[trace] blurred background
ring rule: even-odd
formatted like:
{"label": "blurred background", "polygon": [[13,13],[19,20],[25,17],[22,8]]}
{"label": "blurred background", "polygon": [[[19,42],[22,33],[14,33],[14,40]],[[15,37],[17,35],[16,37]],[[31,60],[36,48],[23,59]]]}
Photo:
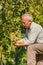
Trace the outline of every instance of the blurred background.
{"label": "blurred background", "polygon": [[12,44],[12,40],[19,40],[25,37],[25,29],[22,24],[21,21],[21,16],[26,13],[30,13],[33,17],[33,21],[39,24],[43,27],[43,0],[0,0],[0,65],[27,65],[26,57],[27,55],[27,48],[25,47],[17,47]]}

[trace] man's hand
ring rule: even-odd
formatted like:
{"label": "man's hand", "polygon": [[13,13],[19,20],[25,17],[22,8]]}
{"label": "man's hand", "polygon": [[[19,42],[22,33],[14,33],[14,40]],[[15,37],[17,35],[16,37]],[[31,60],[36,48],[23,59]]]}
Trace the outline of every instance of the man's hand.
{"label": "man's hand", "polygon": [[14,40],[12,41],[13,45],[16,45],[17,42]]}
{"label": "man's hand", "polygon": [[13,41],[13,45],[18,46],[28,46],[26,44],[20,41]]}
{"label": "man's hand", "polygon": [[19,42],[18,42],[14,40],[13,41],[13,45],[18,46],[19,46]]}

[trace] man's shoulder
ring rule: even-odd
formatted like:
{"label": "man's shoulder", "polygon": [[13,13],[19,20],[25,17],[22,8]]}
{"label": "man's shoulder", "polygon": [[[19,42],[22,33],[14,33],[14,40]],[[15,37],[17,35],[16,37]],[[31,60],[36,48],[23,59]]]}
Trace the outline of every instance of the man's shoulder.
{"label": "man's shoulder", "polygon": [[42,26],[40,24],[33,22],[34,26],[33,27],[37,28],[41,28],[42,30]]}
{"label": "man's shoulder", "polygon": [[37,24],[38,23],[33,22],[31,27],[31,31],[42,31],[42,29],[41,25]]}

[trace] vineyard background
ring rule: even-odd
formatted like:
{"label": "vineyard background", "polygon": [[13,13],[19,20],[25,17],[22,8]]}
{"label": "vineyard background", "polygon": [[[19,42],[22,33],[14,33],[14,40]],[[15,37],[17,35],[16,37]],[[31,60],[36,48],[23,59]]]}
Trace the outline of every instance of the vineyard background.
{"label": "vineyard background", "polygon": [[26,59],[27,53],[27,48],[25,47],[19,47],[13,46],[12,42],[13,38],[14,40],[18,40],[22,38],[24,38],[25,34],[24,36],[25,32],[25,29],[22,24],[21,21],[21,16],[26,13],[28,13],[32,14],[33,18],[33,21],[39,24],[43,27],[43,0],[0,0],[0,65],[27,65]]}

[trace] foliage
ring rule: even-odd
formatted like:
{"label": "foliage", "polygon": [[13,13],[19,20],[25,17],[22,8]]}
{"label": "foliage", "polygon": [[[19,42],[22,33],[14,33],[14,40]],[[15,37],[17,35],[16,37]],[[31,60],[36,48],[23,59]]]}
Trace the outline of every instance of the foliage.
{"label": "foliage", "polygon": [[26,47],[19,47],[13,46],[12,42],[13,38],[14,40],[18,40],[24,37],[25,29],[22,24],[21,21],[21,17],[24,13],[28,13],[32,14],[33,18],[33,22],[34,21],[42,26],[43,26],[43,0],[38,0],[40,1],[36,0],[0,0],[0,65],[26,65]]}

